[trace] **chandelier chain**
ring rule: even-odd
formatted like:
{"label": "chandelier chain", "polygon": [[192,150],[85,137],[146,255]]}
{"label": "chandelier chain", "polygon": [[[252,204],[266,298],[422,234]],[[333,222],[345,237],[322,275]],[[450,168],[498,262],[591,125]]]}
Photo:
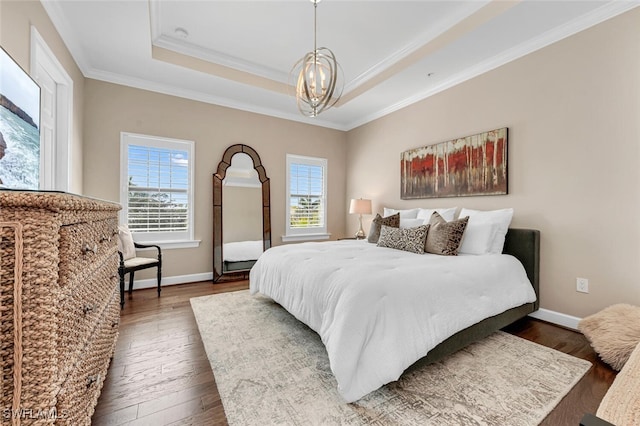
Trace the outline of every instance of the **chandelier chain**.
{"label": "chandelier chain", "polygon": [[317,76],[317,52],[318,54],[317,45],[317,6],[318,0],[314,0],[313,2],[314,6],[314,48],[313,52],[314,62],[314,72]]}

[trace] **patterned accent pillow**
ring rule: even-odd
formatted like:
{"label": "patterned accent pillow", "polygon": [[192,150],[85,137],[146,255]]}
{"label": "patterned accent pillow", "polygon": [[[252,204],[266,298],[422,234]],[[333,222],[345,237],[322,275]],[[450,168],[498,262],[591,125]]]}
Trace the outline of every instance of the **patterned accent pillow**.
{"label": "patterned accent pillow", "polygon": [[429,222],[430,228],[426,239],[425,252],[440,255],[457,255],[469,218],[465,217],[461,219],[449,222],[444,219],[436,212],[434,211]]}
{"label": "patterned accent pillow", "polygon": [[400,224],[400,213],[395,214],[387,217],[382,217],[378,213],[371,224],[368,238],[368,242],[373,243],[377,243],[380,236],[381,228],[383,225],[398,228]]}
{"label": "patterned accent pillow", "polygon": [[382,247],[386,247],[410,252],[420,254],[424,253],[425,243],[430,225],[424,225],[412,228],[396,228],[382,225],[380,235],[377,246]]}

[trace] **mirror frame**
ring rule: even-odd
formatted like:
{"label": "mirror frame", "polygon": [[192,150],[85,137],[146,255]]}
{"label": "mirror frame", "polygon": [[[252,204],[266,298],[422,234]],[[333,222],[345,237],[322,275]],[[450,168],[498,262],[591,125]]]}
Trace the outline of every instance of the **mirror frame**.
{"label": "mirror frame", "polygon": [[253,148],[243,144],[236,144],[227,148],[217,168],[217,172],[213,176],[213,283],[243,279],[248,279],[248,270],[244,271],[224,272],[223,267],[223,208],[222,204],[223,186],[223,181],[226,175],[227,168],[230,167],[232,158],[236,153],[244,153],[250,156],[253,162],[254,168],[262,185],[262,210],[263,232],[263,248],[265,251],[271,247],[270,195],[270,180],[267,176],[259,155]]}

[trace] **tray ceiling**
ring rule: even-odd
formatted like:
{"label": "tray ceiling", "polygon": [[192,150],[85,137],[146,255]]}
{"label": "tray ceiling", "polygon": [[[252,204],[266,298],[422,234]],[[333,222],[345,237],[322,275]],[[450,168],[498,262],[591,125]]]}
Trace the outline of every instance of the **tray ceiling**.
{"label": "tray ceiling", "polygon": [[523,0],[519,1],[363,1],[325,0],[318,4],[318,45],[332,48],[343,70],[346,85],[339,105],[314,118],[306,118],[298,113],[295,102],[289,93],[288,77],[291,66],[313,47],[313,4],[307,0],[273,1],[164,1],[45,0],[43,5],[86,77],[126,85],[262,114],[344,130],[349,130],[446,89],[638,6],[638,1]]}

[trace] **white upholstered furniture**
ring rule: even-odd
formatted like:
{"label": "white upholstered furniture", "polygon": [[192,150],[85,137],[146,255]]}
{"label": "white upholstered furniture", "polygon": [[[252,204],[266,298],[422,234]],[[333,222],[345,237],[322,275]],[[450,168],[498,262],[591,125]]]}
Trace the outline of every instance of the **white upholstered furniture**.
{"label": "white upholstered furniture", "polygon": [[[125,275],[129,273],[129,294],[131,294],[133,289],[134,277],[135,271],[156,267],[157,269],[157,288],[158,296],[160,296],[161,290],[162,264],[162,256],[161,249],[158,245],[144,244],[134,242],[130,231],[127,226],[120,225],[118,235],[118,252],[120,261],[118,270],[120,279],[120,302],[121,308],[124,307],[124,293]],[[152,248],[156,250],[155,257],[138,257],[135,250],[139,248]]]}

